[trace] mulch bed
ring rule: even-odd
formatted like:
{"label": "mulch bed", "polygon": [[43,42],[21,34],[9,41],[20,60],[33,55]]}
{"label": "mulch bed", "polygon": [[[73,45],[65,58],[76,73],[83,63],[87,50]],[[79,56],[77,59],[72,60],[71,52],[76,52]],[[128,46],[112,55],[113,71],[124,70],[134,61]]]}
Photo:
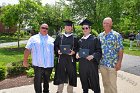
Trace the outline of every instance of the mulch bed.
{"label": "mulch bed", "polygon": [[11,88],[16,87],[27,85],[33,84],[33,77],[30,78],[25,75],[22,75],[20,76],[8,78],[4,80],[0,81],[0,90],[3,89]]}

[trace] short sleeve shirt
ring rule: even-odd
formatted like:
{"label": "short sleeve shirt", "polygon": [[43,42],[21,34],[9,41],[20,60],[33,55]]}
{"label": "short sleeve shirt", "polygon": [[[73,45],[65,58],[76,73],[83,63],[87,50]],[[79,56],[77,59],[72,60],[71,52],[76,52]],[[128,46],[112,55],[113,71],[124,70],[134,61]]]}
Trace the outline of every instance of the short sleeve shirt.
{"label": "short sleeve shirt", "polygon": [[44,36],[39,33],[39,34],[33,36],[29,39],[25,48],[29,49],[30,51],[31,49],[32,63],[35,67],[36,66],[46,68],[53,67],[54,65],[54,39],[48,35]]}
{"label": "short sleeve shirt", "polygon": [[123,49],[123,41],[122,37],[118,32],[111,30],[112,31],[107,34],[105,34],[105,32],[100,33],[99,36],[101,42],[102,54],[102,58],[100,64],[105,66],[108,67],[114,68],[114,67],[117,62],[118,58],[118,54],[119,50]]}

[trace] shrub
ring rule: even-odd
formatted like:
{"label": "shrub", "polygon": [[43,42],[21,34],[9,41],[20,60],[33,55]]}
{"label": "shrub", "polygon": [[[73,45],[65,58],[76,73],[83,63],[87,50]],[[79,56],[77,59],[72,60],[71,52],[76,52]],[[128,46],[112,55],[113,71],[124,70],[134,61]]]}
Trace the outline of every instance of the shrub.
{"label": "shrub", "polygon": [[78,76],[79,74],[79,62],[76,62],[76,70]]}
{"label": "shrub", "polygon": [[[27,76],[30,77],[34,77],[34,69],[32,68],[28,69],[30,70],[26,70]],[[55,79],[54,78],[54,74],[55,76],[54,68],[51,74],[50,79],[51,80]]]}
{"label": "shrub", "polygon": [[2,80],[6,78],[6,67],[0,67],[0,80]]}
{"label": "shrub", "polygon": [[26,68],[22,67],[10,66],[12,67],[8,67],[7,71],[8,73],[8,77],[13,76],[15,76],[20,75],[25,73],[25,69]]}
{"label": "shrub", "polygon": [[[81,27],[82,26],[75,26],[75,32],[74,32],[77,36],[77,37],[81,38],[83,35],[83,31]],[[98,32],[96,30],[92,29],[91,34],[95,36],[98,36]]]}
{"label": "shrub", "polygon": [[24,74],[26,72],[26,68],[22,66],[22,62],[14,62],[10,64],[7,68],[8,77],[13,76]]}
{"label": "shrub", "polygon": [[54,80],[54,74],[55,76],[54,68],[51,74],[50,79],[51,81]]}
{"label": "shrub", "polygon": [[34,69],[32,68],[28,69],[30,70],[26,70],[27,76],[30,77],[34,77]]}

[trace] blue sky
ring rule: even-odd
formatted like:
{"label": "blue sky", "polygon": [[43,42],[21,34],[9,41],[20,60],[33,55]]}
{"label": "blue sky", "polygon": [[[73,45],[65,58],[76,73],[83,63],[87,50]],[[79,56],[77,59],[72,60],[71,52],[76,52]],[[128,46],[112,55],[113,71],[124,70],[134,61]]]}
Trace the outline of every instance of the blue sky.
{"label": "blue sky", "polygon": [[[0,0],[0,6],[3,4],[17,4],[19,0]],[[51,4],[55,4],[55,1],[59,1],[57,0],[42,0],[43,5],[47,4],[45,3]]]}

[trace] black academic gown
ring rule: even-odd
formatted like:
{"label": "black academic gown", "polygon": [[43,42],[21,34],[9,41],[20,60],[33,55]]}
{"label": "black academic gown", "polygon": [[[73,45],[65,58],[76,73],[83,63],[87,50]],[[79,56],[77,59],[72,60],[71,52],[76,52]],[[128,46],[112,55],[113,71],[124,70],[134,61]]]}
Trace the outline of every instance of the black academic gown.
{"label": "black academic gown", "polygon": [[79,62],[79,67],[80,71],[79,69],[80,79],[82,84],[82,88],[88,90],[86,89],[91,89],[96,93],[100,93],[99,77],[98,72],[98,65],[102,55],[101,49],[101,45],[99,39],[91,35],[86,39],[80,39],[79,42],[79,50],[80,48],[85,49],[89,49],[89,55],[93,55],[94,57],[93,59],[89,61],[85,58],[80,58],[79,60],[80,64]]}
{"label": "black academic gown", "polygon": [[59,35],[56,39],[54,43],[55,52],[58,59],[58,60],[55,67],[55,71],[54,84],[57,85],[65,83],[68,83],[69,80],[69,85],[76,87],[77,85],[77,79],[76,70],[76,66],[75,55],[71,56],[71,55],[64,54],[58,55],[58,50],[60,50],[60,45],[70,45],[72,50],[76,53],[78,49],[78,39],[72,35],[68,37],[67,37],[64,35]]}

